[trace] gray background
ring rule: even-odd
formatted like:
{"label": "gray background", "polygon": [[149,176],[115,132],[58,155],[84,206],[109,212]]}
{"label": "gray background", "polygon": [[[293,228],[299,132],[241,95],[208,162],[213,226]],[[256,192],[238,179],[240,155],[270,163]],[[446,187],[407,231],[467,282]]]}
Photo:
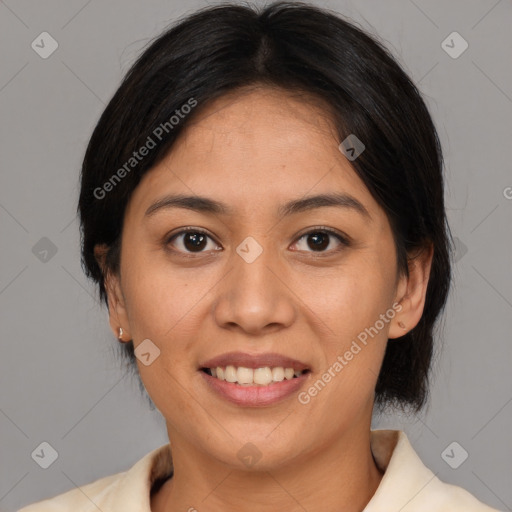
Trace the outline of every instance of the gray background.
{"label": "gray background", "polygon": [[[109,330],[106,311],[100,307],[80,267],[78,225],[75,217],[79,169],[87,141],[104,107],[142,47],[180,15],[205,5],[205,1],[48,1],[0,0],[0,73],[1,149],[0,215],[1,237],[0,296],[1,331],[0,388],[0,509],[6,512],[128,468],[147,452],[167,442],[164,420],[141,398],[136,380],[125,375],[115,356],[117,343]],[[441,479],[464,487],[483,501],[502,510],[512,510],[512,428],[511,333],[512,321],[512,176],[510,158],[512,127],[512,6],[510,1],[335,0],[314,2],[345,14],[384,40],[422,90],[438,128],[446,156],[448,215],[458,246],[455,282],[445,316],[443,349],[435,364],[431,406],[417,417],[389,416],[374,419],[374,427],[404,428],[421,458]],[[60,46],[51,56],[43,60],[30,45],[44,30],[50,33]],[[40,468],[30,455],[45,440],[58,451],[58,459],[47,469]],[[453,470],[440,455],[455,440],[470,454],[467,460]],[[467,50],[455,60],[440,45],[455,30],[470,44]],[[41,253],[50,244],[43,237],[50,239],[57,252]],[[456,447],[453,458],[461,457],[462,450]]]}

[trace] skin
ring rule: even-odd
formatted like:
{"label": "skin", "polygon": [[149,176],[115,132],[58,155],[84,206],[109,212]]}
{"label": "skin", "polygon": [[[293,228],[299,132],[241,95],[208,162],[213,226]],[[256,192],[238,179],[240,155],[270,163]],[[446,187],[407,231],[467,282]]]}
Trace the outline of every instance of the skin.
{"label": "skin", "polygon": [[[164,160],[144,176],[127,205],[122,236],[120,275],[106,274],[111,326],[116,335],[122,325],[124,341],[132,339],[136,348],[147,337],[162,351],[149,367],[138,361],[139,372],[148,394],[165,418],[176,472],[150,501],[154,512],[196,509],[200,511],[362,511],[383,478],[370,451],[370,429],[375,386],[388,339],[398,337],[415,326],[422,315],[433,250],[426,250],[410,264],[410,278],[398,274],[394,242],[388,219],[338,148],[340,142],[331,122],[321,105],[276,89],[259,87],[224,96],[205,107],[187,127]],[[228,351],[277,352],[306,362],[312,370],[302,391],[315,382],[363,330],[372,325],[395,303],[400,303],[401,310],[308,405],[299,403],[295,394],[276,404],[252,409],[235,405],[211,392],[198,371],[201,362]],[[279,218],[276,208],[290,200],[333,191],[352,195],[366,208],[369,218],[350,208],[323,207]],[[233,207],[234,215],[207,214],[181,208],[163,209],[145,218],[147,208],[167,193],[207,196]],[[203,229],[211,236],[197,253],[182,234],[166,245],[167,240],[186,226]],[[352,238],[347,247],[330,234],[319,252],[303,233],[319,233],[321,225]],[[248,264],[235,250],[250,235],[264,250],[254,262]],[[236,454],[246,443],[255,444],[262,458],[249,469]],[[97,245],[96,255],[101,264],[105,248]]]}

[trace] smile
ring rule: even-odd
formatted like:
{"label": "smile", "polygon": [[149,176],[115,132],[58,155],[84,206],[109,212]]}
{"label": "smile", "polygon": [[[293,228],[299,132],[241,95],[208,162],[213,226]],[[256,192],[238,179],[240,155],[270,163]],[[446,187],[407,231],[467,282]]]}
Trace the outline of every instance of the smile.
{"label": "smile", "polygon": [[309,380],[313,370],[311,366],[306,363],[286,355],[277,353],[250,353],[237,351],[221,354],[211,359],[201,361],[198,367],[198,372],[201,376],[208,392],[214,397],[230,402],[238,406],[249,407],[257,407],[268,406],[290,397],[299,391]]}
{"label": "smile", "polygon": [[257,368],[249,368],[241,366],[237,367],[233,365],[229,365],[225,367],[203,368],[202,371],[219,380],[244,386],[267,386],[284,381],[300,377],[301,375],[309,372],[309,370],[295,370],[291,367],[286,368],[281,366],[270,367],[268,366]]}

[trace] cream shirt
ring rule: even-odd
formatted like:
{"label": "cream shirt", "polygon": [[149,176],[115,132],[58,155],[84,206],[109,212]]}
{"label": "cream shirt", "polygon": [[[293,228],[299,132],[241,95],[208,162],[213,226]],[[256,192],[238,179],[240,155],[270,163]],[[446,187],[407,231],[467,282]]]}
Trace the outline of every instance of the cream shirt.
{"label": "cream shirt", "polygon": [[[497,510],[485,505],[461,487],[442,482],[422,462],[412,447],[405,433],[397,430],[371,430],[371,448],[375,461],[384,474],[375,494],[362,512],[497,512]],[[173,469],[169,443],[148,453],[127,471],[102,478],[84,486],[22,508],[17,512],[99,512],[150,512],[150,494],[153,483],[169,476]],[[197,504],[196,508],[200,511],[201,507]]]}

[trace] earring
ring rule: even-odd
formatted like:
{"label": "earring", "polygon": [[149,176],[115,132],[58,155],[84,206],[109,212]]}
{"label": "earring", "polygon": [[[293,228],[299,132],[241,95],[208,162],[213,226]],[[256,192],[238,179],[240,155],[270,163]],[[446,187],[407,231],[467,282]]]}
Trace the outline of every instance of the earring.
{"label": "earring", "polygon": [[119,327],[119,331],[118,338],[121,339],[122,339],[123,334],[123,330],[122,327]]}
{"label": "earring", "polygon": [[406,328],[405,324],[401,321],[399,322],[398,323],[399,327],[405,330],[406,330]]}

